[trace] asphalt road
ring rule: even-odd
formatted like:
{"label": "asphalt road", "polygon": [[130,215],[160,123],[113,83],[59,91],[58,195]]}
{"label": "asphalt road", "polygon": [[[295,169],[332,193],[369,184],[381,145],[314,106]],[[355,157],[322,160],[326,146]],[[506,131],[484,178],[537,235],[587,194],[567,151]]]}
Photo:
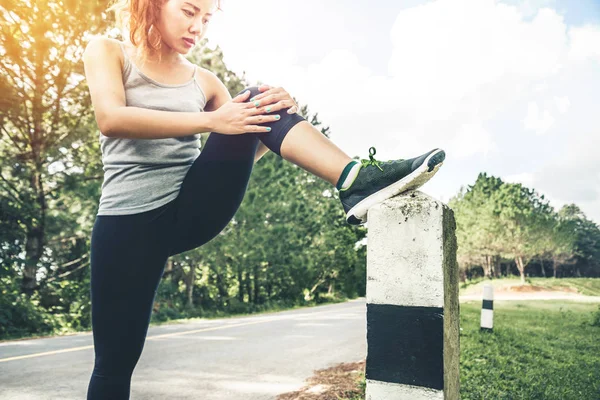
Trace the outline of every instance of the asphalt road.
{"label": "asphalt road", "polygon": [[[366,358],[366,300],[362,298],[350,302],[237,318],[199,320],[178,324],[150,327],[143,352],[132,377],[131,400],[169,399],[174,400],[258,400],[275,399],[276,395],[301,388],[316,369],[326,368],[342,362],[356,362]],[[0,342],[0,399],[21,400],[85,400],[94,360],[92,332],[68,336]]]}

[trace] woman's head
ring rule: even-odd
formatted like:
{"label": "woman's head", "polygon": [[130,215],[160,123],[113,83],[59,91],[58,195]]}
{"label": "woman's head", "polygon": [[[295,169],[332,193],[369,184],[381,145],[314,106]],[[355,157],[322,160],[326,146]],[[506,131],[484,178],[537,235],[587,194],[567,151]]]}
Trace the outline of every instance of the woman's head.
{"label": "woman's head", "polygon": [[175,52],[186,53],[192,48],[186,44],[184,38],[192,39],[196,44],[205,36],[210,20],[215,12],[221,9],[221,0],[117,0],[109,7],[108,11],[115,11],[117,24],[125,35],[128,35],[132,44],[141,50],[141,60],[142,64],[148,59],[157,58],[160,63],[165,45]]}

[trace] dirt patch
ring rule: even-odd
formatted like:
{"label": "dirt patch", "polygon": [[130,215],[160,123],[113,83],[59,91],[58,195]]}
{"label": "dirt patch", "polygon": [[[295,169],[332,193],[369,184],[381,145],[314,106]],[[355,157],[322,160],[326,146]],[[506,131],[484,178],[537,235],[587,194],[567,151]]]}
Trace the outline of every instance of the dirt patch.
{"label": "dirt patch", "polygon": [[364,399],[365,391],[360,383],[365,371],[366,360],[350,363],[342,363],[326,369],[316,370],[314,375],[307,379],[307,385],[299,390],[294,392],[285,393],[277,396],[276,400],[330,400],[351,399],[360,396]]}
{"label": "dirt patch", "polygon": [[542,292],[559,292],[578,293],[577,289],[572,287],[561,286],[550,288],[540,286],[530,285],[522,285],[518,284],[516,285],[506,285],[496,289],[497,292],[512,293],[517,292],[521,293]]}

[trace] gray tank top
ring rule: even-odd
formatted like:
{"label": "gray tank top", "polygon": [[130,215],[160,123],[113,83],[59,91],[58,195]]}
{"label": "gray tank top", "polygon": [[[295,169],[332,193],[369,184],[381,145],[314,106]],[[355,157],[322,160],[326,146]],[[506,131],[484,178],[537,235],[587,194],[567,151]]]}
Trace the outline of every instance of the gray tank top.
{"label": "gray tank top", "polygon": [[[112,137],[107,137],[100,133],[99,135],[104,175],[97,215],[120,215],[140,213],[159,207],[176,198],[186,173],[200,153],[200,133],[184,137],[157,139],[135,139]],[[139,70],[129,57],[122,42],[121,48],[124,55],[123,80],[126,97],[126,105],[130,106],[174,112],[203,112],[207,101],[204,93],[195,78],[196,67],[190,81],[179,85],[158,83]],[[173,119],[178,117],[173,113]]]}

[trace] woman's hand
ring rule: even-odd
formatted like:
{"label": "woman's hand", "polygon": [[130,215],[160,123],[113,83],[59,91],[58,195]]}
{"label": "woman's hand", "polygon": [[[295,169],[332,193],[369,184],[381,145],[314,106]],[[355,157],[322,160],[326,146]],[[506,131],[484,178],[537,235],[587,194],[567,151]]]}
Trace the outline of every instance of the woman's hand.
{"label": "woman's hand", "polygon": [[224,134],[241,134],[251,132],[269,132],[270,128],[266,126],[260,126],[258,124],[276,121],[281,117],[278,115],[264,115],[265,111],[258,108],[251,102],[246,102],[251,91],[247,91],[237,96],[224,104],[219,108],[212,112],[211,127],[211,131]]}
{"label": "woman's hand", "polygon": [[259,101],[259,105],[255,107],[264,109],[264,112],[268,113],[281,110],[282,109],[289,108],[286,113],[291,114],[296,113],[299,109],[297,105],[289,93],[284,90],[283,88],[279,87],[274,88],[268,85],[262,85],[258,88],[262,93],[250,99],[250,103],[253,104]]}

